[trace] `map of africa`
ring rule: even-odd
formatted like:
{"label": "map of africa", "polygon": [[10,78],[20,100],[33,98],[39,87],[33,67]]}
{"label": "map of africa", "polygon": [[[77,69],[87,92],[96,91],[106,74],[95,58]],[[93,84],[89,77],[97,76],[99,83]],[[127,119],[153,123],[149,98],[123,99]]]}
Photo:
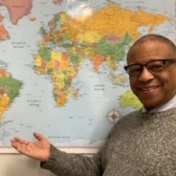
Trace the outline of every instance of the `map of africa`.
{"label": "map of africa", "polygon": [[128,80],[128,76],[123,68],[126,64],[126,53],[135,40],[141,36],[148,33],[157,33],[165,36],[175,42],[175,0],[171,0],[164,4],[164,0],[147,1],[143,0],[129,1],[131,0],[98,0],[94,1],[86,0],[69,0],[65,1],[57,0],[16,0],[12,1],[8,0],[1,0],[0,5],[0,104],[0,149],[10,148],[10,141],[14,136],[18,136],[28,140],[34,140],[32,134],[35,130],[45,135],[49,141],[59,148],[77,148],[92,149],[100,147],[104,142],[107,135],[115,123],[128,113],[143,107],[131,91]]}

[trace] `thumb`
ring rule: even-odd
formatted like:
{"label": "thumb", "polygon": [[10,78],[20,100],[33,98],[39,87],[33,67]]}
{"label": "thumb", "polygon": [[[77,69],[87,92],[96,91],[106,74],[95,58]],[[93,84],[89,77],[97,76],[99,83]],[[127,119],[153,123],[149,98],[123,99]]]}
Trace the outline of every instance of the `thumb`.
{"label": "thumb", "polygon": [[39,141],[40,141],[45,138],[42,134],[35,132],[33,134],[35,138]]}

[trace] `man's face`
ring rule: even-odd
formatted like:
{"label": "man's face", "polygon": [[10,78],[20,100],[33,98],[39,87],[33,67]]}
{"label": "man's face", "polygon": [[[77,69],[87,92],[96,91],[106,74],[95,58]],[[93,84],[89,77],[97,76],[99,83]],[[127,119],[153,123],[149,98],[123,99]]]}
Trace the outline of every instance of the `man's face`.
{"label": "man's face", "polygon": [[[129,77],[130,83],[131,88],[133,92],[139,99],[147,110],[150,110],[165,103],[171,99],[176,93],[176,65],[175,63],[171,63],[166,66],[163,71],[153,74],[148,71],[145,66],[142,72],[139,76],[131,76]],[[164,59],[175,58],[174,55],[166,44],[158,41],[145,41],[145,42],[137,45],[132,48],[127,57],[127,61],[128,65],[135,64],[145,64],[148,62],[152,60]]]}

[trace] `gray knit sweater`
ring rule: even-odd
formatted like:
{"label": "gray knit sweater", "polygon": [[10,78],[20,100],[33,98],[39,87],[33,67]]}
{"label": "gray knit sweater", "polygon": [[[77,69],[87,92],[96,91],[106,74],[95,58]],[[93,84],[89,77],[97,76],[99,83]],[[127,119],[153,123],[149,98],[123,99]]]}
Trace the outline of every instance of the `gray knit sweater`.
{"label": "gray knit sweater", "polygon": [[86,157],[81,155],[77,155],[67,154],[58,150],[53,146],[51,144],[51,156],[48,162],[44,164],[41,164],[41,167],[49,170],[54,173],[58,176],[176,176],[176,108],[165,111],[154,113],[143,113],[140,111],[136,111],[129,114],[121,119],[114,127],[108,136],[105,144],[101,150],[96,154],[92,157]]}

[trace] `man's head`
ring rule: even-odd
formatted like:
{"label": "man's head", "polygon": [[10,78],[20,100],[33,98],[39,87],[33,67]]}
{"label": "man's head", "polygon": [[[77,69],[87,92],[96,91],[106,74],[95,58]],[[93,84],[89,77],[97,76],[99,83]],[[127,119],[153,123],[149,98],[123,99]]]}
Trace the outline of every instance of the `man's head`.
{"label": "man's head", "polygon": [[133,92],[139,99],[147,110],[150,110],[165,103],[171,99],[176,95],[176,47],[173,42],[166,38],[160,35],[149,34],[142,37],[135,42],[130,49],[127,55],[127,62],[128,66],[126,68],[129,74],[130,85]]}

